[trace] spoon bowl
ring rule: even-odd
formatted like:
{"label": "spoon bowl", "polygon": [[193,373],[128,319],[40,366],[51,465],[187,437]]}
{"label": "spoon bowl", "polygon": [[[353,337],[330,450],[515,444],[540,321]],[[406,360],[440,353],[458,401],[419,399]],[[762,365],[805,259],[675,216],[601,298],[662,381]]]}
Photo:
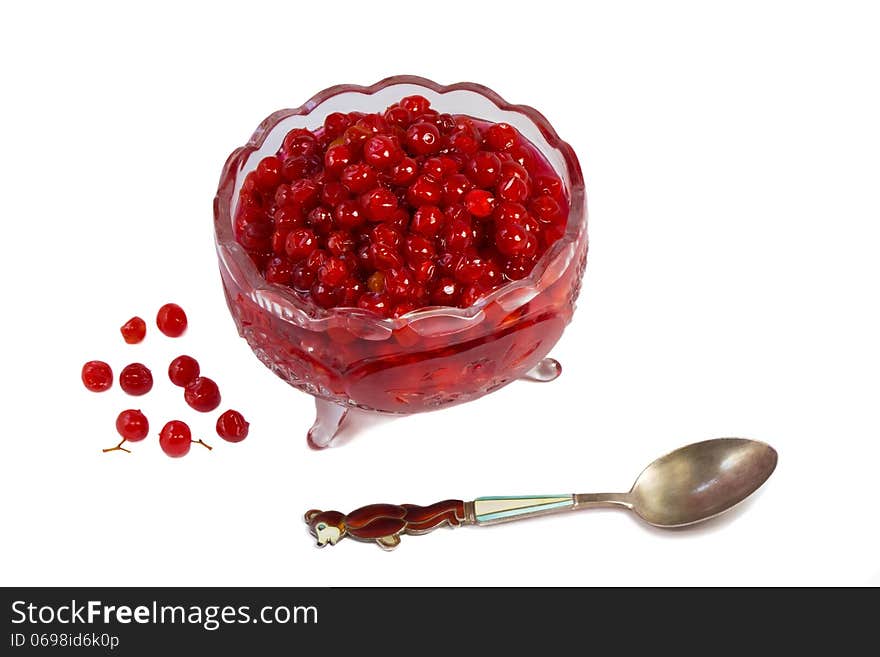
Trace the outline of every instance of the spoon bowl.
{"label": "spoon bowl", "polygon": [[761,486],[772,475],[777,463],[777,452],[767,443],[741,438],[722,438],[690,444],[660,457],[642,471],[628,495],[632,510],[646,522],[659,527],[679,527],[707,520],[737,505]]}

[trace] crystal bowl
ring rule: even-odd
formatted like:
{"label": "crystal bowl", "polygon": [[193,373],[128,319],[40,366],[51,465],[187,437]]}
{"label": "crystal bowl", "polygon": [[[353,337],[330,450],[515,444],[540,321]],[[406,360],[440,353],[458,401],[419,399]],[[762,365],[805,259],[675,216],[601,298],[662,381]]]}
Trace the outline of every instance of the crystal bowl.
{"label": "crystal bowl", "polygon": [[[472,83],[459,83],[446,86],[415,76],[393,76],[370,86],[338,85],[322,91],[298,108],[276,111],[261,123],[247,144],[233,151],[224,165],[214,203],[215,238],[224,293],[238,331],[263,363],[291,385],[315,397],[318,417],[306,436],[313,447],[327,447],[352,407],[380,413],[406,414],[432,410],[476,399],[520,378],[542,381],[554,380],[562,370],[558,362],[546,357],[571,319],[586,263],[588,246],[586,199],[582,171],[572,148],[560,139],[544,116],[529,106],[509,104],[487,87]],[[540,151],[563,181],[570,204],[565,235],[550,247],[525,279],[507,282],[468,308],[442,307],[420,308],[398,318],[385,319],[365,310],[350,308],[324,309],[293,294],[291,290],[267,282],[234,236],[233,222],[241,183],[263,157],[276,153],[286,133],[297,127],[316,129],[331,112],[379,112],[406,95],[424,95],[438,111],[511,124]]]}

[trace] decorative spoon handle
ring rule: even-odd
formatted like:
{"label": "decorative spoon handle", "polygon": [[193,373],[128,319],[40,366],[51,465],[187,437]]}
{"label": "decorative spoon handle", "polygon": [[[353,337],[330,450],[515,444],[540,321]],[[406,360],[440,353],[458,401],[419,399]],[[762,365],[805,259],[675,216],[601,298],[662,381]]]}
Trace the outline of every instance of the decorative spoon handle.
{"label": "decorative spoon handle", "polygon": [[480,497],[473,501],[447,500],[427,506],[380,504],[368,505],[346,514],[335,511],[310,510],[303,516],[319,546],[334,545],[342,538],[348,536],[360,541],[375,542],[384,549],[389,550],[398,546],[402,534],[416,535],[426,533],[445,525],[455,527],[464,524],[486,525],[512,521],[529,517],[599,506],[628,506],[627,494],[575,494]]}

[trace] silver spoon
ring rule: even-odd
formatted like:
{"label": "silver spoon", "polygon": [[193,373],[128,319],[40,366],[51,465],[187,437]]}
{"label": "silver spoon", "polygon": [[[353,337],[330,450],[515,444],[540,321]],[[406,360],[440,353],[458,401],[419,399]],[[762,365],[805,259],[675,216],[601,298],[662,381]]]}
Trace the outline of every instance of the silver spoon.
{"label": "silver spoon", "polygon": [[392,549],[398,545],[402,534],[423,534],[443,525],[488,525],[542,515],[600,507],[622,507],[632,511],[649,524],[665,528],[686,526],[709,519],[733,507],[759,488],[773,472],[777,463],[777,452],[766,443],[742,438],[720,438],[687,445],[659,458],[645,468],[627,493],[566,494],[501,497],[481,497],[469,502],[448,500],[428,506],[379,504],[362,507],[346,515],[336,511],[310,510],[304,518],[319,546],[334,545],[346,535],[360,541],[375,542],[384,549]]}

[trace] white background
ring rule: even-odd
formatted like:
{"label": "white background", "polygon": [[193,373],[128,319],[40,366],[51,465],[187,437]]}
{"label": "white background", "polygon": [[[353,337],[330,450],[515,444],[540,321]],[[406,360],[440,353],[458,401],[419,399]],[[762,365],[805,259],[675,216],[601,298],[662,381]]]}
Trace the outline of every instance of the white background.
{"label": "white background", "polygon": [[[0,10],[2,189],[3,365],[4,398],[0,463],[0,583],[10,585],[880,584],[877,471],[880,454],[880,316],[880,107],[876,5],[850,2],[488,3],[445,1],[441,3],[212,3],[210,8],[153,2],[137,10],[124,3],[15,3]],[[469,79],[489,85],[508,100],[537,106],[578,153],[586,176],[590,211],[590,259],[578,312],[553,354],[564,364],[564,375],[551,385],[516,383],[477,402],[438,412],[368,424],[343,447],[318,453],[308,450],[303,436],[313,417],[312,399],[290,388],[257,362],[236,332],[223,301],[212,240],[211,204],[224,158],[273,110],[297,105],[324,87],[341,82],[370,83],[394,73],[415,73],[446,83]],[[428,503],[447,497],[625,489],[651,459],[688,442],[729,434],[768,440],[781,454],[777,472],[754,499],[723,520],[679,533],[651,529],[624,512],[600,511],[483,529],[467,528],[408,538],[392,553],[348,540],[328,549],[316,550],[300,517],[308,507],[351,509],[374,501]],[[225,401],[252,419],[251,437],[172,461],[161,453],[154,434],[166,419],[181,417],[208,439],[216,414],[196,416],[163,376],[170,357],[189,351],[220,384]],[[80,365],[91,358],[106,358],[117,370],[136,359],[153,367],[157,385],[147,398],[128,398],[117,388],[97,396],[80,385]],[[188,310],[192,329],[177,342],[152,332],[141,346],[124,345],[117,327],[134,313],[149,319],[169,299]],[[153,422],[153,435],[130,455],[99,451],[115,442],[114,417],[125,407],[143,407]]]}

